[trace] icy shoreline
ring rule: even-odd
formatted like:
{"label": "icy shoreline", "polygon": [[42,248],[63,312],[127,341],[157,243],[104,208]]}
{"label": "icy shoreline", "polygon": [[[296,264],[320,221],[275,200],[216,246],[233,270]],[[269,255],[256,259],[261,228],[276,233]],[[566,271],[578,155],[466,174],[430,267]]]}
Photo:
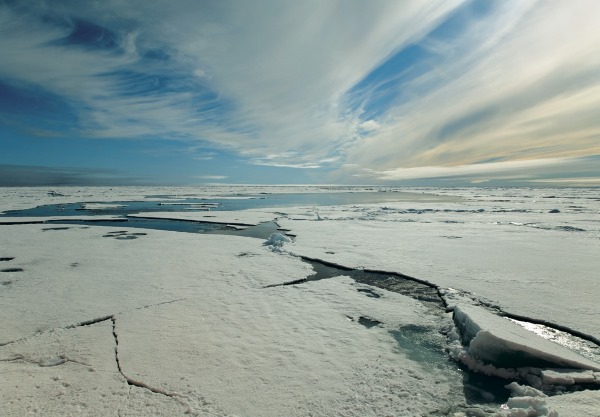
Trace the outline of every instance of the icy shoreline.
{"label": "icy shoreline", "polygon": [[[593,337],[600,334],[595,306],[598,292],[594,279],[598,266],[600,215],[594,190],[553,190],[550,196],[546,190],[462,190],[452,190],[461,201],[411,201],[324,207],[312,206],[211,213],[155,213],[151,216],[228,223],[256,224],[274,219],[296,239],[264,241],[238,236],[201,235],[126,228],[126,223],[113,230],[91,224],[51,228],[41,224],[0,225],[1,293],[5,319],[1,324],[0,369],[12,378],[1,386],[8,416],[32,412],[50,415],[73,413],[81,415],[116,414],[195,415],[343,415],[516,416],[531,406],[531,416],[562,415],[595,416],[592,404],[600,399],[600,390],[546,397],[513,385],[514,398],[503,411],[465,397],[459,369],[440,364],[440,368],[426,368],[400,341],[398,332],[427,339],[414,346],[428,346],[443,358],[443,347],[453,339],[451,314],[431,308],[408,288],[406,295],[395,293],[393,280],[385,287],[354,275],[365,270],[411,276],[438,289],[448,309],[464,313],[479,325],[473,335],[454,351],[458,358],[462,349],[488,369],[498,356],[484,346],[495,337],[517,347],[509,329],[504,337],[500,331],[509,321],[489,312],[506,313],[551,321]],[[557,350],[549,364],[571,367],[579,362],[584,371],[541,369],[528,376],[518,375],[519,386],[592,387],[599,385],[596,365],[584,358],[563,362],[572,352]],[[125,190],[103,190],[96,199],[89,188],[67,196],[48,196],[48,189],[1,189],[3,209],[23,207],[20,195],[29,194],[31,203],[89,195],[76,203],[123,201]],[[315,268],[298,258],[321,260],[332,267],[326,280],[306,282]],[[145,190],[136,198],[170,199],[182,190]],[[533,333],[526,333],[533,357],[546,350]],[[567,310],[562,303],[565,290],[577,297],[578,305]],[[109,396],[113,408],[99,405]],[[567,266],[554,253],[570,258]],[[494,395],[479,387],[482,398]],[[101,212],[105,204],[89,206]]]}

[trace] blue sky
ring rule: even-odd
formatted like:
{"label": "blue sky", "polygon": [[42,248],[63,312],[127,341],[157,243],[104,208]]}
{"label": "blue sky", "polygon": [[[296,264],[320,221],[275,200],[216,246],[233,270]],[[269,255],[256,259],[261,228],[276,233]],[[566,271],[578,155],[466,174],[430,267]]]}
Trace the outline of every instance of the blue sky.
{"label": "blue sky", "polygon": [[0,0],[0,185],[57,184],[155,184],[254,183],[442,185],[600,185],[600,25],[600,3],[594,0],[554,1],[550,0],[340,1],[204,1],[182,0],[154,1]]}

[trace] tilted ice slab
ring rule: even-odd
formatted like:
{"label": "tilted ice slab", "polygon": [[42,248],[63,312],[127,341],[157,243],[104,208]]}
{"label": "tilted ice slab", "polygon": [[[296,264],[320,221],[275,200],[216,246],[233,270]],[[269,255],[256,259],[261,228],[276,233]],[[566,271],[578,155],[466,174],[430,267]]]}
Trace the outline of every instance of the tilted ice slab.
{"label": "tilted ice slab", "polygon": [[463,341],[468,347],[468,351],[470,355],[485,362],[491,363],[496,366],[513,368],[530,366],[544,367],[575,368],[579,369],[600,370],[600,364],[590,360],[564,347],[542,338],[533,333],[510,321],[491,313],[480,307],[469,305],[458,305],[454,311],[454,321],[461,332]]}

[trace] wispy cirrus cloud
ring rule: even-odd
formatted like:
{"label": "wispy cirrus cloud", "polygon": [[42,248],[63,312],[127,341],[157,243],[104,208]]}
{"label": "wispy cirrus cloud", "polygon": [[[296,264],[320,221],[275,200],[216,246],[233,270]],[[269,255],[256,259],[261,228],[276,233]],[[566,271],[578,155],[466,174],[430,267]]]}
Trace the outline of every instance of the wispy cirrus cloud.
{"label": "wispy cirrus cloud", "polygon": [[[431,70],[407,80],[401,87],[404,99],[390,106],[388,112],[377,120],[380,127],[349,150],[349,162],[376,169],[376,177],[386,179],[402,176],[424,177],[453,176],[458,172],[473,173],[478,170],[483,174],[501,167],[503,172],[522,169],[527,164],[542,171],[551,166],[550,162],[600,154],[600,119],[596,116],[600,108],[600,56],[594,52],[600,43],[600,32],[595,21],[600,9],[597,2],[577,1],[572,3],[527,1],[492,3],[494,9],[476,17],[458,15],[456,24],[462,21],[464,26],[457,35],[446,40],[439,37],[423,41],[422,48],[429,48],[428,57]],[[488,164],[489,160],[502,162]]]}
{"label": "wispy cirrus cloud", "polygon": [[[0,2],[0,86],[13,95],[0,106],[0,120],[32,134],[111,139],[167,139],[183,142],[198,164],[217,163],[222,154],[236,155],[247,168],[266,166],[322,173],[321,181],[393,181],[401,178],[455,178],[457,173],[506,175],[526,168],[552,171],[550,161],[569,161],[600,154],[600,56],[597,52],[600,36],[596,21],[600,7],[594,0],[489,2],[485,1],[322,2],[262,1],[258,2],[169,0],[153,2],[107,0],[102,2],[10,0]],[[558,164],[568,170],[573,164]],[[22,99],[21,108],[12,104]]]}
{"label": "wispy cirrus cloud", "polygon": [[[355,117],[340,107],[340,97],[367,73],[396,49],[424,35],[460,2],[356,2],[348,7],[334,3],[312,2],[235,2],[201,3],[186,1],[157,2],[151,7],[140,1],[122,2],[109,0],[101,3],[63,2],[59,5],[29,1],[6,3],[0,12],[1,46],[5,54],[0,77],[66,96],[75,106],[81,134],[109,138],[157,136],[210,143],[214,146],[252,153],[262,164],[304,167],[314,165],[313,160],[331,157],[342,144],[356,133]],[[298,159],[295,163],[265,159],[263,155],[295,150]]]}

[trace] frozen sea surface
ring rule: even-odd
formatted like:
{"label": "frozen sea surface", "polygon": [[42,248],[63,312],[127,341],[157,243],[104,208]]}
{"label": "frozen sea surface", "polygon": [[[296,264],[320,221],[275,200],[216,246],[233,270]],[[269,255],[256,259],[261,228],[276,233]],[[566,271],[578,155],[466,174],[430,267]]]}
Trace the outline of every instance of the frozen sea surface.
{"label": "frozen sea surface", "polygon": [[[277,415],[518,416],[596,416],[600,399],[598,281],[600,242],[599,189],[403,189],[363,187],[77,188],[0,188],[0,280],[0,300],[4,319],[0,324],[0,372],[7,376],[0,384],[4,415],[81,415]],[[489,343],[504,348],[495,351],[485,348]]]}

